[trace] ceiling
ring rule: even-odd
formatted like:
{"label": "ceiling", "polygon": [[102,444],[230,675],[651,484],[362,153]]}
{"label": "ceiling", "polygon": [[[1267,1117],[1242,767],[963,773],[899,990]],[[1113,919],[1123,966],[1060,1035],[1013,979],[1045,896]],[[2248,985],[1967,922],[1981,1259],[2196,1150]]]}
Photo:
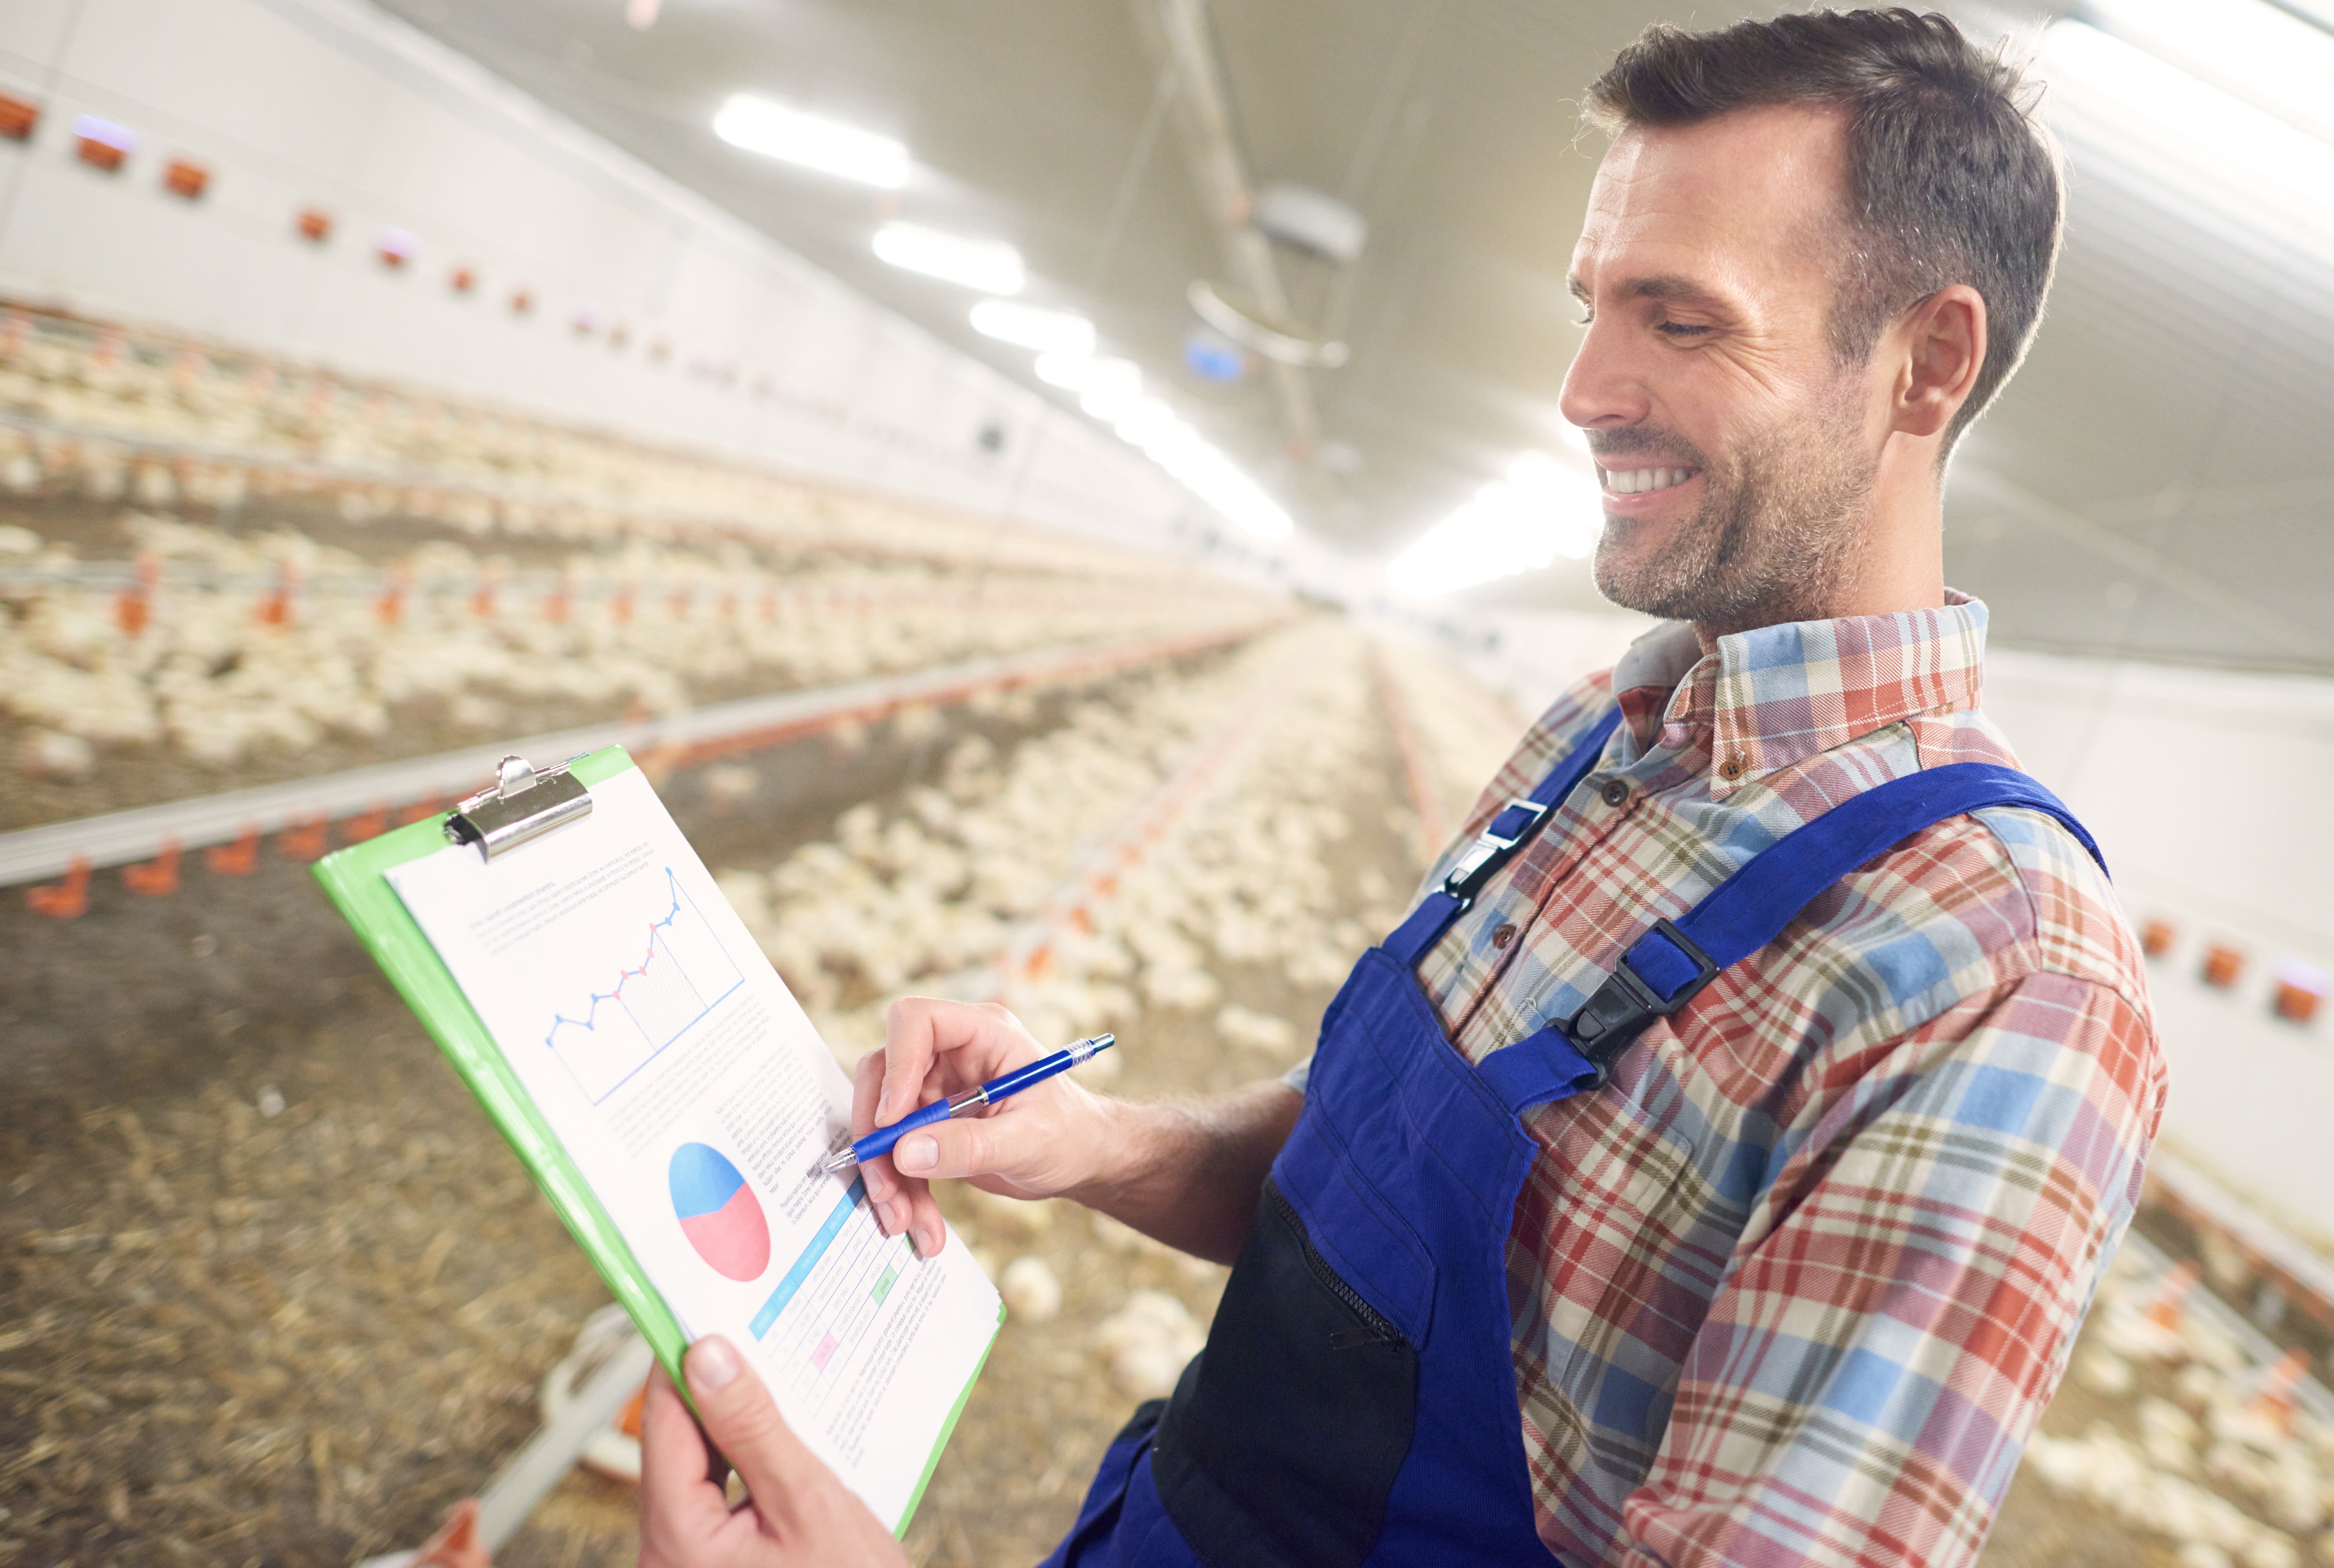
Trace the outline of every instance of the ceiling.
{"label": "ceiling", "polygon": [[[1257,180],[1296,179],[1348,198],[1371,223],[1367,252],[1344,274],[1280,253],[1294,312],[1351,343],[1343,369],[1306,372],[1322,437],[1313,462],[1292,461],[1267,379],[1220,388],[1180,369],[1191,280],[1226,275],[1222,245],[1200,199],[1136,0],[664,0],[650,28],[627,25],[624,0],[375,0],[902,313],[1033,386],[1029,356],[970,332],[964,291],[883,266],[867,245],[875,225],[892,216],[1016,243],[1033,273],[1025,299],[1081,310],[1195,422],[1286,500],[1304,529],[1356,556],[1388,556],[1528,450],[1561,444],[1557,393],[1579,335],[1562,280],[1599,147],[1577,129],[1579,89],[1647,22],[1713,18],[1646,0],[1210,0],[1209,14],[1240,151]],[[2111,121],[2057,111],[2070,162],[2069,237],[2049,315],[2026,367],[1957,458],[1948,509],[1948,579],[1992,604],[1996,638],[2014,644],[2194,662],[2334,671],[2334,247],[2262,236],[2188,195]],[[904,190],[876,193],[750,156],[711,135],[713,110],[747,90],[902,139],[918,167]],[[1462,595],[1453,607],[1588,608],[1598,604],[1583,564],[1562,562]],[[2036,26],[1961,9],[1972,29]]]}

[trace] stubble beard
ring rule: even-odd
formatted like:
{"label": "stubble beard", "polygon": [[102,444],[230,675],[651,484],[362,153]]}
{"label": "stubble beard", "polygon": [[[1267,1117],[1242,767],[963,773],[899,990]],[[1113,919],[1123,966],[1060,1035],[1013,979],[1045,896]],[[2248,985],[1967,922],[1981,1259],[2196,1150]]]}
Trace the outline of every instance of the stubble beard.
{"label": "stubble beard", "polygon": [[1636,519],[1608,519],[1595,558],[1595,585],[1611,602],[1664,619],[1688,620],[1716,635],[1773,624],[1827,618],[1852,579],[1876,476],[1876,457],[1865,451],[1860,418],[1848,387],[1821,397],[1810,416],[1782,419],[1716,463],[1663,431],[1614,432],[1606,438],[1615,452],[1635,457],[1649,449],[1673,462],[1701,468],[1704,483],[1703,501],[1660,550],[1648,554],[1631,547],[1645,524]]}

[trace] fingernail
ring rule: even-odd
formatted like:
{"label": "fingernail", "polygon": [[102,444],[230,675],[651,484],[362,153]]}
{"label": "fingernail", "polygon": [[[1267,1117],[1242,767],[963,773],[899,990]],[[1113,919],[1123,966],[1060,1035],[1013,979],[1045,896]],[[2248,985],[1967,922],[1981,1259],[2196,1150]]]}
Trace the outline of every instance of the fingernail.
{"label": "fingernail", "polygon": [[684,1362],[684,1371],[692,1392],[702,1397],[717,1393],[734,1380],[742,1370],[742,1364],[735,1350],[720,1336],[710,1336],[699,1342],[690,1351]]}
{"label": "fingernail", "polygon": [[914,1246],[918,1257],[927,1259],[936,1255],[941,1245],[940,1238],[929,1227],[919,1227],[914,1236]]}
{"label": "fingernail", "polygon": [[892,1204],[887,1201],[879,1200],[874,1203],[873,1207],[880,1227],[887,1235],[894,1229],[894,1213]]}
{"label": "fingernail", "polygon": [[930,1169],[937,1163],[937,1141],[928,1136],[915,1135],[902,1140],[894,1147],[894,1164],[902,1170],[918,1171]]}

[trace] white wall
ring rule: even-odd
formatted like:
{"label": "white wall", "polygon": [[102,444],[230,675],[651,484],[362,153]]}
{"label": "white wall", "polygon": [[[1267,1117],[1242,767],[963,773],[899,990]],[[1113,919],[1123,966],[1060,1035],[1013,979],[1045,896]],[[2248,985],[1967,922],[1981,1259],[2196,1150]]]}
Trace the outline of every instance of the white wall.
{"label": "white wall", "polygon": [[[470,394],[559,417],[704,445],[854,483],[1153,542],[1198,505],[1154,467],[1095,428],[873,303],[758,234],[362,0],[0,0],[0,90],[40,102],[43,120],[29,145],[0,141],[0,293]],[[69,122],[84,111],[134,128],[140,140],[124,170],[109,176],[74,159]],[[160,189],[164,163],[182,154],[210,167],[211,190],[192,205]],[[380,265],[372,242],[391,226],[418,236],[415,260],[401,271]],[[584,306],[630,328],[625,349],[571,331],[571,315]],[[295,237],[294,214],[311,205],[334,214],[337,231],[323,247]],[[481,286],[466,297],[448,286],[456,263],[476,267]],[[1008,432],[1002,455],[983,453],[975,438],[992,420]],[[734,383],[690,371],[690,361],[735,363]],[[522,284],[536,298],[531,315],[513,315],[506,301]],[[645,351],[657,336],[674,347],[661,368]]]}
{"label": "white wall", "polygon": [[[2273,968],[2288,959],[2334,971],[2334,832],[2324,804],[2327,782],[2334,776],[2334,681],[2073,659],[1997,649],[1990,656],[1984,705],[2009,731],[2027,768],[2067,800],[2100,842],[2121,895],[2136,919],[2163,916],[2178,930],[2177,946],[2151,967],[2152,993],[2173,1078],[2165,1131],[2172,1142],[2263,1210],[2325,1246],[2334,1241],[2334,1015],[2300,1027],[2270,1015]],[[2220,938],[2247,954],[2246,974],[2233,992],[2207,987],[2199,977],[2204,946]]]}

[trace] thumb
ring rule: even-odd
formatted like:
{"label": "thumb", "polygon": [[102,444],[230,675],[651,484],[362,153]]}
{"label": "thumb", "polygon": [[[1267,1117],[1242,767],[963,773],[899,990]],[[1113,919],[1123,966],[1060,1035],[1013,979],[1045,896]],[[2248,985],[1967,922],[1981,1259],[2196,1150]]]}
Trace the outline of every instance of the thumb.
{"label": "thumb", "polygon": [[683,1369],[703,1431],[741,1477],[759,1513],[775,1523],[791,1522],[798,1516],[796,1492],[818,1475],[821,1465],[786,1425],[767,1389],[737,1350],[725,1339],[715,1334],[699,1340],[688,1352]]}
{"label": "thumb", "polygon": [[891,1152],[894,1168],[904,1176],[920,1178],[995,1177],[1032,1190],[1051,1191],[1056,1184],[1051,1178],[1061,1154],[1049,1128],[1038,1125],[1039,1117],[1006,1115],[939,1121],[901,1139]]}

